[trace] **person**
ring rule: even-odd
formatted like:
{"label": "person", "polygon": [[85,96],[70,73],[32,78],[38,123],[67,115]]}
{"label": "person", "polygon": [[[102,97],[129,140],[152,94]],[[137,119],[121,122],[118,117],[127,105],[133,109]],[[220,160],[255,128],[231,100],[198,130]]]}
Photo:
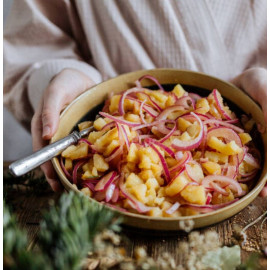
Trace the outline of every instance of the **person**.
{"label": "person", "polygon": [[[266,0],[221,0],[217,1],[211,0],[200,1],[194,0],[154,0],[90,0],[86,1],[74,0],[15,0],[4,31],[4,103],[27,129],[31,129],[33,141],[33,150],[37,150],[44,146],[57,130],[60,111],[76,97],[95,84],[119,74],[140,69],[149,69],[161,67],[179,68],[203,72],[232,82],[243,89],[255,100],[260,103],[266,114]],[[53,190],[59,190],[60,186],[50,161],[41,166]]]}

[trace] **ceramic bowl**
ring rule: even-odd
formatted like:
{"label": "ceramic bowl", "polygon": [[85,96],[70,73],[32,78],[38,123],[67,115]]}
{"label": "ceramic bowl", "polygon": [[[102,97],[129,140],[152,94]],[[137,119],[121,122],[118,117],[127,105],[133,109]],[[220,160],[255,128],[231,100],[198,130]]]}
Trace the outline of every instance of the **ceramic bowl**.
{"label": "ceramic bowl", "polygon": [[[224,81],[205,74],[183,70],[171,69],[156,69],[152,70],[141,70],[125,74],[106,81],[95,86],[84,93],[76,99],[62,112],[59,127],[51,142],[54,142],[68,135],[74,128],[79,121],[92,109],[105,100],[110,92],[118,93],[133,86],[135,81],[144,74],[149,74],[158,79],[160,83],[164,85],[169,84],[175,84],[179,83],[183,85],[187,85],[205,89],[210,91],[217,88],[224,97],[238,106],[244,112],[251,115],[256,122],[265,125],[263,114],[259,106],[248,96],[242,91],[233,85]],[[198,228],[217,223],[234,215],[240,211],[254,200],[266,183],[266,132],[261,135],[264,152],[264,159],[261,174],[252,190],[238,201],[233,204],[213,212],[188,217],[168,218],[150,217],[138,214],[130,213],[126,213],[118,212],[124,217],[124,223],[128,225],[146,229],[163,230],[180,230],[179,221],[186,221],[192,219],[194,222],[194,228]],[[67,191],[72,191],[79,192],[68,180],[65,176],[60,166],[58,159],[54,158],[52,162],[57,173],[62,183]],[[143,80],[143,86],[150,86],[154,84],[148,80]],[[92,203],[98,203],[92,199],[89,198]],[[114,211],[119,211],[112,209]]]}

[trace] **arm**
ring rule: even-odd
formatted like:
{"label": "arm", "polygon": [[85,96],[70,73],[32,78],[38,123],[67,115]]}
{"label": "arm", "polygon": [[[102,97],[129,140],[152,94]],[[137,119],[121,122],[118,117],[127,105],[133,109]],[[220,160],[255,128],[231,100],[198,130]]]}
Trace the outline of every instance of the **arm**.
{"label": "arm", "polygon": [[[26,127],[30,129],[30,122],[33,142],[33,149],[37,150],[44,146],[53,135],[58,127],[59,117],[61,110],[77,96],[95,84],[101,81],[101,76],[97,70],[85,62],[87,54],[76,44],[83,44],[82,35],[78,35],[81,31],[73,11],[74,10],[69,1],[56,0],[15,0],[10,16],[7,23],[4,35],[4,62],[5,66],[4,83],[4,103],[13,113],[18,120]],[[54,190],[59,190],[60,186],[51,163],[49,162],[41,166],[49,183]]]}

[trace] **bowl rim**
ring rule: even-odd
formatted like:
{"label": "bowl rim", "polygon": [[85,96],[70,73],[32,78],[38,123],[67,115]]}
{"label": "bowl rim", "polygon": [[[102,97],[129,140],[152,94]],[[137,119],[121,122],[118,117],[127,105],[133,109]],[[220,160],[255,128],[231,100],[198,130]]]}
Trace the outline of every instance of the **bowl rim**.
{"label": "bowl rim", "polygon": [[[267,172],[263,176],[261,175],[258,179],[258,181],[251,191],[235,202],[229,205],[211,212],[207,213],[198,214],[190,216],[170,217],[155,217],[147,216],[142,214],[129,212],[130,211],[125,212],[109,206],[109,205],[99,202],[89,196],[89,200],[94,203],[97,203],[106,207],[113,211],[125,216],[142,219],[148,221],[162,221],[175,222],[205,218],[221,213],[225,211],[241,205],[243,202],[254,196],[255,197],[251,200],[252,202],[265,185],[267,177]],[[201,75],[212,80],[218,81],[242,92],[250,99],[259,110],[262,110],[257,103],[245,92],[231,83],[216,77],[206,74],[202,72],[193,71],[185,69],[165,68],[156,68],[154,69],[143,69],[121,74],[121,75],[105,80],[100,83],[95,85],[84,92],[76,98],[68,105],[65,108],[60,115],[60,121],[65,114],[73,105],[75,103],[86,95],[94,88],[101,85],[122,77],[142,72],[167,71],[165,72],[171,71],[175,72],[176,71],[197,75]],[[59,177],[61,182],[71,190],[78,193],[82,193],[78,189],[74,187],[64,174],[61,168],[59,169],[60,166],[56,166],[59,162],[56,156],[52,161],[54,167]],[[266,163],[267,157],[266,150],[265,152],[264,163]],[[50,142],[51,144],[53,141],[53,137]],[[246,206],[243,206],[239,212]]]}

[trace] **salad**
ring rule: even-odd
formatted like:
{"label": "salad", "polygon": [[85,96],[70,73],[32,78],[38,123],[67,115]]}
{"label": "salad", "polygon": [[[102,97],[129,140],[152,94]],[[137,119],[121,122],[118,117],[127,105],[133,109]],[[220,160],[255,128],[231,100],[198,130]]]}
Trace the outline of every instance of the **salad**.
{"label": "salad", "polygon": [[[119,94],[111,94],[95,122],[86,121],[77,125],[81,130],[93,125],[95,129],[86,138],[80,139],[77,145],[72,145],[62,152],[60,159],[61,166],[68,180],[85,194],[100,202],[122,211],[137,213],[154,217],[172,217],[187,216],[214,211],[233,203],[247,193],[260,168],[260,158],[259,151],[255,148],[249,133],[250,127],[254,121],[246,118],[243,124],[223,101],[221,94],[215,88],[206,98],[194,93],[189,93],[178,83],[170,92],[166,92],[155,77],[145,75],[136,81],[134,87]],[[157,86],[159,90],[152,90],[142,87],[141,83],[142,79],[151,79]]]}

